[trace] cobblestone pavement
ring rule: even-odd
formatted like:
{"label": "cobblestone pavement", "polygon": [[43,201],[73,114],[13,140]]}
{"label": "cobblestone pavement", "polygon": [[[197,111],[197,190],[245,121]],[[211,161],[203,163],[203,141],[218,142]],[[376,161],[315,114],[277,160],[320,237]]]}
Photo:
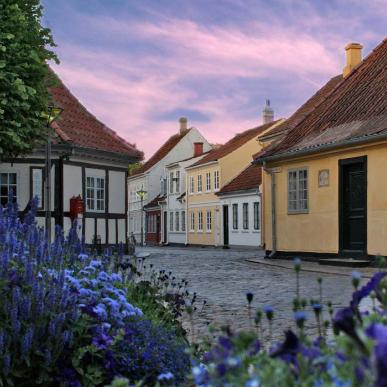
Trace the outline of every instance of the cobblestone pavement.
{"label": "cobblestone pavement", "polygon": [[[194,319],[194,326],[195,336],[208,333],[208,324],[213,324],[218,326],[228,324],[234,329],[249,328],[249,323],[245,293],[250,291],[254,293],[253,310],[270,304],[275,310],[275,316],[273,324],[273,336],[278,338],[286,328],[293,327],[292,301],[295,294],[295,274],[293,270],[245,261],[249,259],[263,258],[263,252],[251,250],[242,251],[205,248],[147,247],[136,250],[151,253],[146,262],[152,263],[156,269],[164,269],[171,272],[178,278],[183,278],[189,281],[188,289],[192,292],[196,292],[198,297],[198,311]],[[347,276],[330,274],[323,274],[300,271],[300,295],[308,300],[319,297],[318,277],[323,276],[323,298],[324,302],[331,300],[335,308],[347,305],[352,292],[351,277]],[[311,311],[307,325],[308,330],[315,330],[314,315]],[[204,298],[208,302],[201,313],[200,309]],[[268,333],[267,325],[264,329],[266,337]],[[327,310],[324,317],[328,318]],[[186,320],[185,327],[189,328]]]}

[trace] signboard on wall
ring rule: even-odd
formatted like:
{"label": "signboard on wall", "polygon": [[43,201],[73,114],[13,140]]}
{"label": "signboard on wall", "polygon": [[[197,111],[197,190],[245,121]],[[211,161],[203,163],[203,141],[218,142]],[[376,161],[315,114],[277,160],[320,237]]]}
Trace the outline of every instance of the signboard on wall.
{"label": "signboard on wall", "polygon": [[318,174],[318,181],[319,187],[325,187],[329,186],[329,170],[327,169],[323,169],[325,170],[320,170]]}

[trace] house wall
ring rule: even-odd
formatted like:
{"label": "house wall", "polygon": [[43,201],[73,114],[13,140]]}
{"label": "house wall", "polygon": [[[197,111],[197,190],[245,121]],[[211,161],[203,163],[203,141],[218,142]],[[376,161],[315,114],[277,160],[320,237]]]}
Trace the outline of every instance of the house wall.
{"label": "house wall", "polygon": [[[254,246],[258,247],[261,246],[261,228],[262,230],[261,221],[261,206],[259,211],[260,215],[259,226],[258,230],[254,229],[254,203],[258,202],[260,204],[261,199],[258,191],[254,194],[243,194],[232,196],[222,197],[222,205],[228,205],[229,233],[229,245],[233,246]],[[248,229],[243,229],[243,203],[248,203]],[[233,204],[238,204],[238,229],[233,229]]]}
{"label": "house wall", "polygon": [[[387,181],[385,177],[387,161],[387,144],[376,144],[372,146],[361,146],[306,158],[285,162],[267,164],[267,168],[274,167],[281,168],[276,175],[276,220],[277,250],[287,252],[339,253],[339,160],[357,157],[367,156],[368,181],[367,194],[367,236],[368,254],[375,255],[379,254],[387,255]],[[289,168],[307,167],[309,175],[308,187],[309,191],[309,212],[305,214],[293,214],[289,215],[287,205],[288,201],[287,174]],[[263,175],[264,215],[264,240],[267,251],[272,249],[271,212],[271,184],[269,175],[265,171]],[[329,187],[318,187],[318,172],[324,169],[328,169],[330,173]]]}
{"label": "house wall", "polygon": [[[114,244],[121,242],[126,243],[127,228],[127,215],[126,182],[127,168],[121,164],[120,168],[114,162],[107,166],[102,160],[98,165],[95,160],[83,159],[78,156],[76,159],[63,160],[53,157],[51,176],[51,210],[52,236],[56,224],[62,226],[65,233],[71,228],[70,209],[70,198],[79,195],[85,200],[85,180],[88,173],[105,178],[105,210],[101,212],[86,212],[79,216],[78,223],[80,227],[78,235],[85,237],[85,242],[91,244],[95,234],[100,235],[102,244]],[[0,172],[17,172],[17,198],[21,211],[25,208],[32,195],[31,182],[31,167],[44,167],[44,158],[32,156],[16,160],[13,164],[7,163],[0,163]],[[39,225],[44,226],[45,220],[44,206],[37,211],[37,221]]]}
{"label": "house wall", "polygon": [[141,187],[142,183],[147,193],[143,204],[145,205],[155,198],[161,192],[161,179],[166,177],[166,166],[173,163],[192,157],[194,153],[194,142],[203,142],[203,151],[207,152],[211,149],[211,145],[208,142],[196,128],[192,128],[166,156],[142,175],[130,177],[128,181],[129,191],[129,233],[133,233],[138,241],[140,238],[140,229],[138,225],[141,223],[141,213],[140,208],[141,206],[138,198],[131,199],[130,191],[136,192]]}

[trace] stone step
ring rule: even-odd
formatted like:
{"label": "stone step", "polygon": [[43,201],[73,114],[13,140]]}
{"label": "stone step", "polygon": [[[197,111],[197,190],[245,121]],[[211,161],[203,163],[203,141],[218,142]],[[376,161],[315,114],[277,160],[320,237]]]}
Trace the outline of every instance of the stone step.
{"label": "stone step", "polygon": [[363,267],[367,267],[371,266],[371,261],[369,260],[360,259],[344,258],[330,258],[328,259],[319,259],[318,262],[321,265],[339,266],[344,267],[351,267],[356,268]]}

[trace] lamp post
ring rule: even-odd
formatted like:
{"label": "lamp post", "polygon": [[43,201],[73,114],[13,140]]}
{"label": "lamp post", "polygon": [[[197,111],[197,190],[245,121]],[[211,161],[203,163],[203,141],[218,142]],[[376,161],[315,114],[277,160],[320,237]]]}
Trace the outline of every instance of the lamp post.
{"label": "lamp post", "polygon": [[47,134],[47,139],[45,151],[45,224],[47,236],[49,243],[51,243],[51,129],[51,125],[59,116],[62,113],[63,109],[58,107],[50,106],[48,108],[48,113],[44,114],[47,120],[46,122]]}
{"label": "lamp post", "polygon": [[143,201],[145,194],[146,196],[147,190],[146,192],[143,188],[143,186],[137,193],[139,196],[141,200],[141,246],[144,246],[144,235],[143,218]]}

